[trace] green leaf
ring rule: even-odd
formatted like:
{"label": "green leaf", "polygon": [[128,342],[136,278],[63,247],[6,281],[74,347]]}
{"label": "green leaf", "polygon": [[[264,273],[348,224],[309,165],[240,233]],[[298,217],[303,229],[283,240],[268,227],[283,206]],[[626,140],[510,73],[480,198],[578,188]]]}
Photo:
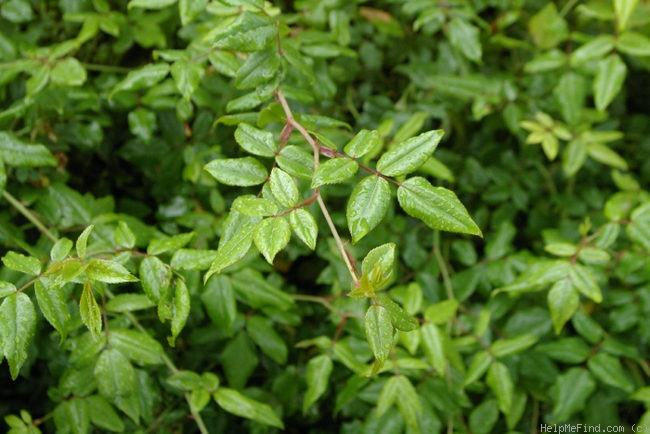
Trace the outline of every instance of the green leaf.
{"label": "green leaf", "polygon": [[47,85],[49,81],[50,75],[51,70],[49,65],[42,65],[35,70],[32,75],[25,84],[25,91],[28,101],[35,95],[43,90]]}
{"label": "green leaf", "polygon": [[164,352],[160,343],[149,335],[136,330],[124,329],[111,329],[110,334],[110,345],[118,350],[132,361],[141,365],[152,365],[161,364],[164,356]]}
{"label": "green leaf", "polygon": [[140,107],[128,113],[128,120],[129,130],[136,136],[146,142],[151,141],[157,127],[157,120],[156,115],[153,111]]}
{"label": "green leaf", "polygon": [[358,132],[344,147],[344,152],[352,158],[361,158],[376,147],[378,145],[380,138],[377,130],[365,130],[365,129]]}
{"label": "green leaf", "polygon": [[5,297],[0,307],[0,345],[3,349],[4,356],[9,364],[10,372],[12,380],[16,380],[22,366],[28,357],[27,348],[31,341],[34,335],[36,322],[36,312],[30,298],[25,294],[21,292],[15,292]]}
{"label": "green leaf", "polygon": [[198,390],[203,388],[204,381],[200,375],[192,371],[181,370],[174,373],[166,379],[166,383],[178,389],[186,391]]}
{"label": "green leaf", "polygon": [[88,282],[84,285],[79,304],[79,310],[82,322],[90,331],[94,339],[97,339],[102,329],[102,321],[101,312],[92,290],[91,284]]}
{"label": "green leaf", "polygon": [[67,300],[64,291],[57,288],[51,289],[46,288],[40,279],[34,283],[34,287],[37,301],[40,309],[46,319],[57,331],[61,337],[61,342],[66,338],[67,331],[66,327],[70,319],[70,314],[67,307]]}
{"label": "green leaf", "polygon": [[418,393],[411,383],[408,377],[400,375],[401,376],[397,376],[397,395],[396,404],[399,411],[407,425],[414,432],[419,432],[419,418],[422,413],[422,406]]}
{"label": "green leaf", "polygon": [[532,334],[524,334],[514,338],[501,340],[494,343],[491,348],[491,354],[495,357],[500,358],[523,352],[535,344],[539,338]]}
{"label": "green leaf", "polygon": [[277,29],[272,18],[253,13],[248,11],[244,11],[233,20],[224,22],[224,24],[219,26],[205,37],[214,40],[214,47],[237,51],[248,52],[256,52],[263,49],[269,45],[275,40],[277,33]]}
{"label": "green leaf", "polygon": [[583,295],[593,300],[594,302],[599,303],[602,301],[602,293],[591,271],[587,267],[577,264],[572,264],[569,270],[569,277],[572,283],[572,286]]}
{"label": "green leaf", "polygon": [[304,397],[303,404],[303,414],[325,393],[333,367],[332,359],[327,355],[319,355],[309,360],[306,370],[306,374],[307,390]]}
{"label": "green leaf", "polygon": [[51,71],[50,78],[52,82],[66,86],[81,86],[87,80],[87,74],[86,70],[76,58],[70,57],[57,62],[55,66]]}
{"label": "green leaf", "polygon": [[607,57],[599,61],[597,74],[593,82],[593,88],[595,105],[597,110],[601,111],[605,109],[621,91],[627,74],[627,67],[617,54],[612,54]]}
{"label": "green leaf", "polygon": [[622,157],[605,144],[596,142],[588,144],[587,149],[588,155],[593,159],[604,164],[623,170],[628,170],[628,165],[624,158]]}
{"label": "green leaf", "polygon": [[243,270],[232,275],[232,281],[233,287],[238,295],[245,303],[254,308],[272,307],[281,310],[287,310],[294,306],[295,303],[291,296],[276,287],[263,278],[261,274],[249,268]]}
{"label": "green leaf", "polygon": [[380,246],[373,248],[364,258],[361,269],[363,275],[368,276],[374,290],[378,290],[387,285],[392,277],[395,265],[395,251],[396,245],[393,243],[387,243]]}
{"label": "green leaf", "polygon": [[650,39],[644,35],[633,31],[626,31],[619,35],[619,36],[616,40],[616,49],[626,54],[633,56],[650,56]]}
{"label": "green leaf", "polygon": [[257,248],[269,263],[273,265],[273,261],[277,253],[286,247],[290,240],[291,232],[289,224],[284,217],[271,217],[263,220],[256,226],[254,231],[253,240]]}
{"label": "green leaf", "polygon": [[169,285],[171,277],[171,273],[163,262],[158,258],[154,256],[150,256],[143,259],[139,268],[139,274],[144,292],[148,296],[150,300],[157,304],[160,299],[160,296]]}
{"label": "green leaf", "polygon": [[634,391],[635,387],[626,374],[625,370],[621,364],[619,359],[603,352],[600,352],[589,359],[587,363],[590,372],[601,382],[607,385],[622,389],[624,391],[628,394],[632,393]]}
{"label": "green leaf", "polygon": [[431,305],[424,311],[424,318],[429,322],[440,325],[445,324],[452,320],[456,314],[459,305],[459,301],[454,299],[449,299]]}
{"label": "green leaf", "polygon": [[420,327],[424,352],[427,358],[439,375],[443,375],[446,371],[446,360],[444,346],[444,338],[440,330],[435,324],[427,323]]}
{"label": "green leaf", "polygon": [[250,337],[262,350],[265,354],[281,365],[286,364],[288,353],[287,345],[280,335],[274,330],[271,322],[266,318],[254,315],[247,319],[246,326],[247,331]]}
{"label": "green leaf", "polygon": [[481,61],[482,51],[480,40],[480,34],[479,29],[471,24],[466,20],[454,17],[448,24],[449,36],[449,41],[453,47],[461,51],[462,54],[468,59],[478,63]]}
{"label": "green leaf", "polygon": [[181,19],[181,23],[184,27],[190,22],[197,16],[204,11],[207,4],[209,0],[179,0],[179,14]]}
{"label": "green leaf", "polygon": [[482,233],[463,205],[452,191],[442,187],[434,187],[425,179],[421,177],[414,177],[408,179],[398,187],[397,195],[400,206],[411,216],[422,220],[430,229],[471,234],[483,237]]}
{"label": "green leaf", "polygon": [[499,408],[503,414],[509,414],[512,406],[513,400],[514,386],[512,378],[507,367],[502,362],[495,362],[490,365],[486,378],[486,382],[497,398]]}
{"label": "green leaf", "polygon": [[377,401],[377,417],[381,417],[389,408],[393,406],[398,396],[400,376],[394,375],[389,378],[386,382],[382,388],[381,392]]}
{"label": "green leaf", "polygon": [[535,44],[540,48],[544,49],[553,48],[566,39],[569,33],[567,23],[562,16],[558,12],[555,3],[548,3],[545,7],[532,17],[529,22],[529,31]]}
{"label": "green leaf", "polygon": [[579,364],[584,363],[591,354],[591,347],[587,345],[583,339],[579,337],[569,337],[544,343],[537,346],[535,350],[545,354],[553,359],[564,363],[575,364]]}
{"label": "green leaf", "polygon": [[151,87],[163,80],[168,74],[170,70],[169,64],[165,63],[159,63],[157,64],[149,64],[139,69],[129,72],[125,78],[115,85],[109,96],[111,99],[118,91],[127,91],[153,88]]}
{"label": "green leaf", "polygon": [[570,265],[568,261],[564,260],[555,260],[551,261],[540,261],[529,267],[510,284],[497,289],[498,292],[513,292],[518,293],[539,291],[564,278],[568,275]]}
{"label": "green leaf", "polygon": [[146,294],[127,293],[129,294],[120,294],[109,300],[106,306],[107,311],[114,312],[131,312],[139,310],[148,309],[156,306],[156,303],[151,300]]}
{"label": "green leaf", "polygon": [[592,394],[596,388],[596,383],[586,369],[582,368],[571,368],[563,374],[559,375],[555,382],[555,396],[552,414],[554,423],[562,423],[568,420],[571,415],[583,409],[587,400]]}
{"label": "green leaf", "polygon": [[613,3],[614,9],[616,16],[617,30],[620,32],[626,29],[629,20],[633,12],[637,5],[638,0],[614,0]]}
{"label": "green leaf", "polygon": [[178,279],[176,285],[173,303],[173,312],[171,320],[171,336],[168,337],[168,342],[170,346],[174,347],[176,339],[186,324],[190,311],[191,303],[189,291],[185,283],[182,279]]}
{"label": "green leaf", "polygon": [[392,325],[390,315],[384,307],[375,305],[371,305],[367,310],[365,315],[364,326],[367,340],[375,358],[381,365],[388,357],[392,347],[394,335],[394,329]]}
{"label": "green leaf", "polygon": [[560,333],[565,323],[571,318],[578,308],[579,304],[579,296],[575,289],[571,279],[564,278],[554,283],[549,292],[547,297],[549,309],[556,334]]}
{"label": "green leaf", "polygon": [[610,35],[600,35],[581,46],[571,54],[571,58],[570,60],[572,65],[578,65],[593,59],[597,59],[609,53],[614,49],[615,43],[614,37]]}
{"label": "green leaf", "polygon": [[553,93],[559,105],[564,120],[570,125],[574,125],[580,120],[580,116],[585,104],[587,82],[584,77],[571,71],[563,75],[555,88]]}
{"label": "green leaf", "polygon": [[276,167],[271,172],[269,180],[269,185],[271,189],[271,192],[276,200],[283,206],[288,208],[292,208],[298,205],[299,198],[299,190],[291,176],[283,170]]}
{"label": "green leaf", "polygon": [[204,282],[208,280],[214,273],[218,274],[225,268],[237,262],[245,256],[253,242],[253,238],[256,226],[252,225],[243,227],[217,250],[217,255],[210,267],[204,278]]}
{"label": "green leaf", "polygon": [[83,258],[86,256],[86,252],[88,239],[95,225],[88,225],[79,236],[76,241],[76,250],[78,258]]}
{"label": "green leaf", "polygon": [[220,182],[227,185],[238,186],[251,186],[260,184],[266,181],[268,175],[267,170],[259,161],[252,157],[245,157],[243,158],[217,159],[212,161],[205,165],[204,169]]}
{"label": "green leaf", "polygon": [[318,234],[318,227],[315,218],[308,211],[303,208],[297,208],[289,214],[289,220],[291,229],[298,238],[302,241],[312,250],[314,250],[316,246],[316,242]]}
{"label": "green leaf", "polygon": [[136,238],[135,236],[129,227],[128,224],[122,221],[118,221],[118,226],[115,231],[114,236],[114,240],[117,245],[130,249],[135,246]]}
{"label": "green leaf", "polygon": [[323,185],[330,184],[336,184],[344,182],[356,174],[358,167],[358,163],[352,159],[344,158],[333,158],[321,164],[320,164],[313,177],[311,185],[311,188],[317,188]]}
{"label": "green leaf", "polygon": [[495,359],[486,351],[480,351],[474,355],[474,357],[466,373],[465,379],[463,384],[467,385],[479,380],[488,369],[490,365]]}
{"label": "green leaf", "polygon": [[150,255],[156,255],[181,248],[191,241],[191,240],[195,235],[194,231],[188,233],[175,235],[173,236],[161,239],[155,239],[151,241],[147,249],[147,253]]}
{"label": "green leaf", "polygon": [[272,80],[278,72],[280,67],[280,60],[276,48],[261,51],[257,51],[251,54],[237,72],[235,79],[235,84],[237,88],[242,89],[252,88],[263,84]]}
{"label": "green leaf", "polygon": [[201,295],[201,299],[206,311],[212,322],[226,332],[230,332],[231,327],[235,320],[237,312],[235,294],[229,278],[221,275],[211,277],[206,283],[204,292]]}
{"label": "green leaf", "polygon": [[172,268],[191,270],[207,270],[216,257],[218,251],[214,250],[206,250],[184,249],[182,248],[175,251],[171,259],[170,264]]}
{"label": "green leaf", "polygon": [[433,153],[437,147],[444,133],[442,130],[433,130],[421,134],[398,144],[382,155],[377,164],[377,170],[384,175],[394,177],[408,174],[418,169]]}
{"label": "green leaf", "polygon": [[390,316],[393,327],[398,330],[405,332],[416,330],[419,325],[419,323],[416,318],[410,315],[406,312],[396,303],[385,294],[376,294],[376,300],[378,304],[386,309]]}
{"label": "green leaf", "polygon": [[378,176],[371,175],[366,177],[354,187],[347,205],[346,214],[349,229],[354,243],[358,242],[381,222],[387,212],[391,197],[390,187],[388,181]]}
{"label": "green leaf", "polygon": [[7,268],[27,274],[35,276],[39,275],[41,272],[41,263],[37,258],[30,256],[26,256],[9,250],[2,258],[3,263]]}
{"label": "green leaf", "polygon": [[472,410],[469,416],[469,428],[473,434],[487,434],[492,433],[499,418],[499,410],[496,400],[487,398]]}
{"label": "green leaf", "polygon": [[251,154],[263,157],[274,157],[278,149],[278,144],[274,139],[273,135],[271,132],[258,129],[246,123],[242,122],[238,126],[234,134],[235,139],[242,148]]}
{"label": "green leaf", "polygon": [[280,151],[280,155],[276,159],[278,165],[290,175],[300,179],[311,181],[313,174],[313,156],[298,146],[290,145],[285,147]]}
{"label": "green leaf", "polygon": [[130,0],[127,7],[129,10],[135,7],[139,7],[145,9],[162,9],[171,5],[175,4],[178,0]]}
{"label": "green leaf", "polygon": [[105,398],[99,395],[93,395],[85,399],[88,409],[90,422],[94,425],[102,429],[113,432],[124,432],[125,426],[121,418]]}
{"label": "green leaf", "polygon": [[180,92],[184,99],[189,100],[192,96],[194,92],[198,87],[205,71],[205,67],[201,64],[197,62],[186,60],[180,60],[175,62],[171,66],[170,71],[179,92]]}
{"label": "green leaf", "polygon": [[132,275],[125,267],[118,263],[110,260],[98,259],[94,259],[88,263],[85,269],[85,272],[89,279],[107,283],[121,283],[138,281],[138,278]]}
{"label": "green leaf", "polygon": [[580,170],[587,158],[587,146],[582,140],[573,140],[568,143],[563,152],[562,161],[562,167],[567,177],[572,177]]}
{"label": "green leaf", "polygon": [[9,166],[27,167],[50,166],[57,166],[57,160],[44,145],[38,144],[29,144],[19,139],[9,132],[0,131],[0,160]]}
{"label": "green leaf", "polygon": [[233,205],[238,211],[245,215],[253,217],[265,217],[274,215],[278,213],[278,205],[272,200],[250,195],[251,196],[240,196],[236,202]]}
{"label": "green leaf", "polygon": [[261,403],[250,398],[233,389],[221,387],[213,394],[214,398],[218,405],[226,411],[237,416],[253,420],[259,423],[277,428],[284,429],[284,425],[282,421],[273,411],[271,407],[266,404]]}
{"label": "green leaf", "polygon": [[0,281],[0,297],[4,297],[11,294],[16,292],[16,288],[14,284],[10,283],[11,282]]}
{"label": "green leaf", "polygon": [[74,397],[71,399],[65,400],[56,406],[54,410],[54,421],[58,432],[77,434],[85,434],[89,431],[90,425],[90,416],[87,400]]}
{"label": "green leaf", "polygon": [[134,368],[129,361],[118,349],[109,347],[100,354],[94,369],[94,374],[96,379],[99,392],[105,397],[110,399],[131,394],[134,390],[136,385]]}

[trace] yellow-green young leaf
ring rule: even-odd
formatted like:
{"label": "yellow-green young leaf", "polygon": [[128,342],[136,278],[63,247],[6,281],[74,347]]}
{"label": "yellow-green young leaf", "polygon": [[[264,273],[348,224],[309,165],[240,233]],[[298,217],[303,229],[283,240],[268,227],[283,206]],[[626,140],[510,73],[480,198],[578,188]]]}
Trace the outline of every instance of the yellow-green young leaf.
{"label": "yellow-green young leaf", "polygon": [[467,385],[479,380],[487,370],[494,359],[487,351],[482,351],[475,354],[473,359],[466,373],[465,379],[463,384]]}
{"label": "yellow-green young leaf", "polygon": [[130,0],[128,4],[128,9],[135,8],[133,7],[138,7],[146,9],[161,9],[169,6],[176,3],[179,0]]}
{"label": "yellow-green young leaf", "polygon": [[615,242],[619,235],[620,231],[620,224],[616,223],[607,223],[599,228],[593,241],[595,246],[600,248],[605,249],[609,247]]}
{"label": "yellow-green young leaf", "polygon": [[78,258],[84,258],[86,254],[87,245],[88,239],[95,225],[90,225],[84,229],[84,230],[79,236],[76,241],[76,250]]}
{"label": "yellow-green young leaf", "polygon": [[203,65],[197,62],[186,60],[180,60],[172,63],[170,70],[178,91],[180,92],[184,99],[189,100],[196,89],[197,89],[204,74],[205,68]]}
{"label": "yellow-green young leaf", "polygon": [[315,219],[308,211],[303,208],[297,208],[289,214],[289,220],[292,232],[312,250],[314,250],[316,246],[316,242],[318,234],[318,227]]}
{"label": "yellow-green young leaf", "polygon": [[284,425],[282,421],[273,411],[269,405],[261,403],[250,398],[233,389],[222,387],[217,389],[213,396],[218,405],[226,411],[237,416],[253,420],[259,423],[277,428],[284,429]]}
{"label": "yellow-green young leaf", "polygon": [[321,185],[341,183],[355,175],[358,169],[358,163],[352,159],[344,158],[333,158],[320,165],[314,174],[312,181],[311,187],[314,188],[320,187]]}
{"label": "yellow-green young leaf", "polygon": [[184,327],[189,316],[191,304],[189,291],[186,285],[182,279],[178,279],[176,285],[173,302],[173,312],[171,320],[171,336],[168,337],[168,342],[170,346],[174,347],[176,338]]}
{"label": "yellow-green young leaf", "polygon": [[414,177],[408,179],[398,187],[397,195],[400,206],[411,216],[422,220],[430,229],[471,234],[482,237],[482,232],[472,219],[463,205],[453,192],[443,187],[434,187],[425,179],[421,177]]}
{"label": "yellow-green young leaf", "polygon": [[206,390],[202,389],[198,389],[190,392],[190,397],[189,401],[190,408],[193,413],[197,413],[207,406],[210,402],[211,398],[211,394]]}
{"label": "yellow-green young leaf", "polygon": [[650,39],[642,34],[632,31],[628,31],[621,34],[616,41],[616,48],[623,53],[634,56],[650,56]]}
{"label": "yellow-green young leaf", "polygon": [[625,64],[617,54],[612,54],[607,57],[599,61],[597,74],[593,82],[594,101],[597,110],[601,111],[605,109],[621,91],[624,82],[627,74],[627,68]]}
{"label": "yellow-green young leaf", "polygon": [[364,323],[366,337],[375,358],[380,364],[388,358],[392,347],[394,335],[394,329],[392,325],[390,315],[384,307],[375,305],[371,305],[366,311]]}
{"label": "yellow-green young leaf", "polygon": [[601,382],[607,385],[621,389],[628,394],[632,393],[636,389],[634,385],[626,374],[625,370],[621,364],[619,359],[601,351],[597,354],[589,359],[587,363],[590,372]]}
{"label": "yellow-green young leaf", "polygon": [[175,235],[170,237],[159,239],[155,239],[151,241],[147,249],[147,253],[150,255],[158,255],[165,252],[178,249],[185,246],[194,237],[195,233],[193,231],[188,233]]}
{"label": "yellow-green young leaf", "polygon": [[86,282],[83,287],[82,295],[81,295],[79,307],[80,316],[83,323],[89,330],[94,338],[97,339],[102,329],[102,320],[100,308],[94,296],[90,282]]}
{"label": "yellow-green young leaf", "polygon": [[310,359],[307,365],[306,372],[307,391],[305,393],[303,404],[303,414],[325,393],[333,367],[332,359],[327,355],[323,354]]}
{"label": "yellow-green young leaf", "polygon": [[274,157],[278,149],[278,144],[274,139],[273,135],[271,132],[258,129],[246,123],[242,122],[238,126],[234,134],[235,139],[242,148],[251,154],[263,157]]}
{"label": "yellow-green young leaf", "polygon": [[563,17],[558,12],[555,3],[548,3],[545,7],[532,17],[529,22],[529,31],[535,44],[542,49],[554,48],[561,42],[566,39],[569,33],[567,23]]}
{"label": "yellow-green young leaf", "polygon": [[579,249],[574,244],[568,243],[560,242],[558,243],[552,243],[545,246],[544,249],[549,253],[556,256],[566,257],[575,255]]}
{"label": "yellow-green young leaf", "polygon": [[390,316],[393,327],[394,327],[398,330],[406,332],[412,331],[417,329],[419,324],[416,318],[410,315],[406,312],[396,303],[385,294],[378,294],[376,297],[376,301],[387,310]]}
{"label": "yellow-green young leaf", "polygon": [[347,205],[346,214],[349,229],[354,243],[360,240],[379,224],[387,212],[391,197],[390,185],[387,180],[378,176],[371,175],[366,177],[358,184],[354,187]]}
{"label": "yellow-green young leaf", "polygon": [[90,422],[99,428],[113,432],[124,432],[124,423],[111,404],[103,397],[99,395],[93,395],[84,399],[86,402],[88,407]]}
{"label": "yellow-green young leaf", "polygon": [[452,18],[448,26],[450,43],[457,49],[461,51],[464,56],[468,59],[478,63],[481,61],[482,51],[480,40],[480,32],[478,28],[468,22],[467,20],[459,18]]}
{"label": "yellow-green young leaf", "polygon": [[486,382],[497,398],[499,408],[503,414],[507,415],[511,408],[514,389],[514,385],[507,367],[502,362],[495,362],[490,365],[486,378]]}
{"label": "yellow-green young leaf", "polygon": [[593,300],[594,302],[599,303],[602,301],[602,293],[591,271],[587,267],[577,264],[572,264],[569,270],[569,277],[572,283],[572,286],[583,295]]}
{"label": "yellow-green young leaf", "polygon": [[578,256],[579,260],[584,263],[593,264],[604,264],[610,261],[611,255],[605,250],[599,248],[589,247],[584,247],[579,251]]}
{"label": "yellow-green young leaf", "polygon": [[272,170],[269,181],[269,185],[273,196],[284,207],[291,208],[297,205],[299,200],[299,191],[293,178],[285,171],[276,167]]}
{"label": "yellow-green young leaf", "polygon": [[431,364],[440,376],[444,374],[446,366],[446,360],[444,348],[444,338],[442,333],[436,325],[431,322],[420,327],[425,354]]}
{"label": "yellow-green young leaf", "polygon": [[256,197],[252,195],[248,195],[243,197],[241,195],[233,205],[238,211],[245,215],[253,217],[264,217],[271,216],[278,213],[278,207],[276,203],[271,200],[260,197]]}
{"label": "yellow-green young leaf", "polygon": [[136,240],[135,236],[127,224],[123,221],[119,221],[118,226],[115,231],[114,236],[114,240],[117,245],[130,249],[134,247]]}
{"label": "yellow-green young leaf", "polygon": [[381,289],[390,283],[393,275],[395,264],[395,249],[396,245],[393,243],[387,243],[373,249],[367,254],[362,263],[362,275],[366,276],[373,292]]}
{"label": "yellow-green young leaf", "polygon": [[418,169],[433,153],[437,147],[443,135],[443,130],[433,130],[421,134],[398,144],[382,155],[377,163],[377,170],[384,175],[394,177],[408,174]]}
{"label": "yellow-green young leaf", "polygon": [[272,18],[253,13],[248,11],[244,11],[233,20],[228,22],[224,25],[219,26],[207,35],[206,39],[211,38],[214,42],[214,47],[245,52],[253,52],[261,50],[270,44],[275,40],[277,33],[277,28]]}
{"label": "yellow-green young leaf", "polygon": [[581,140],[571,140],[564,149],[562,156],[562,167],[567,177],[571,177],[577,173],[583,165],[587,157],[587,145]]}
{"label": "yellow-green young leaf", "polygon": [[43,284],[41,280],[37,280],[34,284],[36,298],[40,309],[46,319],[57,331],[61,337],[61,342],[66,338],[66,326],[71,317],[67,305],[67,297],[61,289],[55,288],[48,289]]}
{"label": "yellow-green young leaf", "polygon": [[356,158],[361,158],[377,146],[380,138],[377,130],[365,130],[365,129],[358,132],[344,147],[344,152],[351,157]]}
{"label": "yellow-green young leaf", "polygon": [[587,154],[593,159],[603,164],[611,166],[619,169],[626,170],[628,169],[628,165],[624,158],[619,155],[619,154],[603,143],[590,143],[587,147]]}
{"label": "yellow-green young leaf", "polygon": [[616,17],[617,28],[619,32],[621,32],[626,29],[629,20],[633,12],[637,5],[638,0],[614,0],[613,4]]}
{"label": "yellow-green young leaf", "polygon": [[572,65],[578,65],[593,59],[597,59],[611,52],[615,46],[615,40],[613,36],[609,35],[601,35],[592,39],[588,42],[581,46],[571,54],[570,61]]}
{"label": "yellow-green young leaf", "polygon": [[74,397],[61,402],[55,409],[53,413],[55,425],[58,432],[62,432],[78,434],[87,433],[90,427],[90,422],[89,407],[86,399]]}
{"label": "yellow-green young leaf", "polygon": [[30,343],[35,331],[36,317],[36,312],[31,300],[26,294],[15,292],[5,297],[0,307],[0,345],[3,349],[4,356],[8,361],[12,380],[16,379],[24,362],[27,358],[27,348]]}
{"label": "yellow-green young leaf", "polygon": [[456,314],[459,305],[459,301],[454,299],[449,299],[431,305],[424,311],[424,318],[429,322],[440,325],[448,323]]}
{"label": "yellow-green young leaf", "polygon": [[376,410],[377,414],[377,417],[381,417],[389,408],[393,406],[398,396],[399,386],[399,380],[400,376],[394,375],[388,379],[384,385],[377,401],[377,406]]}
{"label": "yellow-green young leaf", "polygon": [[161,344],[149,335],[136,330],[124,329],[110,329],[110,345],[118,350],[132,361],[141,365],[152,365],[161,364],[163,360],[164,352]]}
{"label": "yellow-green young leaf", "polygon": [[538,341],[538,337],[532,334],[524,334],[514,338],[503,340],[499,340],[492,345],[491,352],[494,357],[504,357],[522,352],[529,348]]}
{"label": "yellow-green young leaf", "polygon": [[290,226],[284,217],[272,217],[265,219],[256,226],[253,238],[255,245],[269,263],[273,264],[274,256],[280,251],[286,247],[290,240],[291,233]]}
{"label": "yellow-green young leaf", "polygon": [[553,421],[557,423],[564,423],[573,414],[583,409],[587,400],[592,394],[596,388],[596,383],[587,370],[583,368],[571,368],[563,374],[559,375],[556,379],[554,387],[555,392],[553,401],[554,403],[552,414]]}
{"label": "yellow-green young leaf", "polygon": [[217,254],[204,278],[204,283],[214,274],[218,274],[226,267],[235,263],[244,257],[248,251],[253,241],[253,236],[255,229],[255,225],[249,225],[241,228],[226,242],[217,250]]}
{"label": "yellow-green young leaf", "polygon": [[106,398],[110,399],[131,394],[134,390],[136,385],[134,368],[129,361],[118,349],[109,347],[104,350],[100,355],[96,363],[94,370],[95,377],[100,394]]}
{"label": "yellow-green young leaf", "polygon": [[288,354],[288,350],[285,342],[282,338],[274,329],[270,320],[264,317],[253,315],[246,322],[246,328],[250,338],[260,347],[265,354],[281,365],[286,364]]}
{"label": "yellow-green young leaf", "polygon": [[548,294],[547,298],[549,309],[556,334],[559,334],[562,329],[564,324],[570,319],[576,311],[579,305],[579,296],[575,289],[570,279],[565,278],[558,281],[552,286]]}
{"label": "yellow-green young leaf", "polygon": [[217,159],[205,165],[205,170],[221,183],[234,186],[251,186],[260,184],[266,181],[268,175],[267,170],[259,161],[252,157],[245,157],[243,158]]}
{"label": "yellow-green young leaf", "polygon": [[4,131],[0,131],[0,161],[4,161],[7,166],[22,166],[26,167],[47,166],[57,166],[56,159],[45,146],[36,144],[30,144],[19,139],[11,133]]}
{"label": "yellow-green young leaf", "polygon": [[41,270],[41,264],[38,258],[23,255],[13,251],[9,251],[2,258],[2,263],[9,269],[27,274],[36,276],[40,274]]}
{"label": "yellow-green young leaf", "polygon": [[115,85],[109,97],[110,99],[116,93],[120,91],[147,89],[152,87],[164,79],[168,74],[170,70],[170,67],[168,63],[159,63],[157,64],[149,64],[137,70],[129,72],[123,80]]}
{"label": "yellow-green young leaf", "polygon": [[252,88],[260,85],[272,80],[278,73],[280,65],[280,61],[277,49],[274,48],[262,51],[257,51],[249,55],[244,63],[237,72],[235,79],[235,84],[237,88],[242,89]]}
{"label": "yellow-green young leaf", "polygon": [[137,277],[133,276],[125,267],[118,263],[110,260],[98,259],[94,259],[88,263],[85,269],[85,272],[89,279],[107,283],[121,283],[138,281]]}

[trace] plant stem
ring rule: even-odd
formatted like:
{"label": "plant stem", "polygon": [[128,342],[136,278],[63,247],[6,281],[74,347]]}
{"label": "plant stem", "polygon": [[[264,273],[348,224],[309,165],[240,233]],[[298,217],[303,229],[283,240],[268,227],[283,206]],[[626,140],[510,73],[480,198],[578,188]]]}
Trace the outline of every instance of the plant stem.
{"label": "plant stem", "polygon": [[[346,251],[344,244],[341,239],[318,189],[316,189],[317,201],[328,225],[343,259],[356,287],[359,287],[359,277]],[[279,88],[276,92],[277,98],[283,108],[287,118],[287,123],[297,130],[302,136],[312,147],[314,156],[314,171],[317,170],[319,164],[320,148],[317,142],[313,139],[305,128],[298,122],[294,119],[293,114],[281,90]]]}
{"label": "plant stem", "polygon": [[56,243],[59,239],[47,229],[40,221],[35,215],[34,213],[27,208],[18,200],[15,197],[5,190],[4,190],[2,194],[4,198],[14,206],[17,210],[40,230],[40,232],[47,236],[52,242]]}

